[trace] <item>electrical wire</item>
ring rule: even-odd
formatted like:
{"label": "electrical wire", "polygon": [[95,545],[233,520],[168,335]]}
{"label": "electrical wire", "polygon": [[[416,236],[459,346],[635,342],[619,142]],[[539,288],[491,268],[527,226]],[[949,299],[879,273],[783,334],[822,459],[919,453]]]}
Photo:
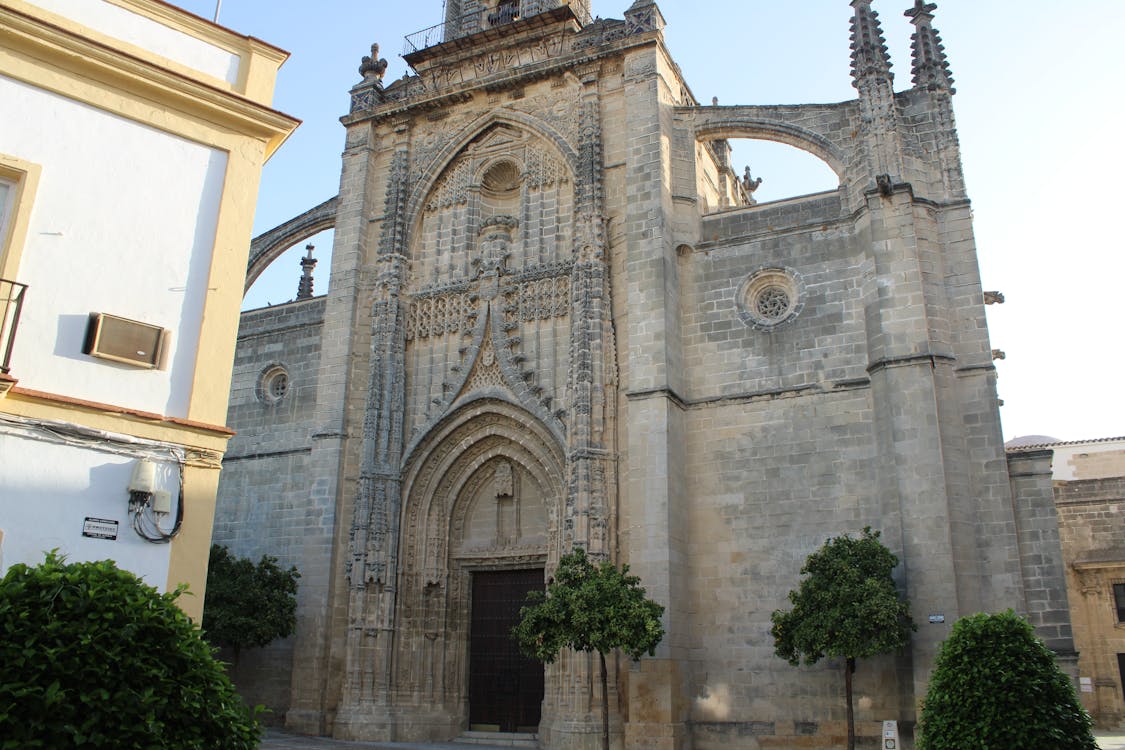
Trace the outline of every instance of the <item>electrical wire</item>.
{"label": "electrical wire", "polygon": [[129,513],[135,533],[150,543],[167,544],[180,533],[184,517],[184,469],[187,458],[185,449],[177,445],[148,440],[60,421],[27,419],[16,415],[0,414],[0,433],[57,445],[100,452],[135,459],[166,463],[170,461],[176,464],[179,476],[176,515],[173,528],[167,532],[162,528],[158,517],[167,514],[156,512],[153,507],[153,493],[129,491]]}

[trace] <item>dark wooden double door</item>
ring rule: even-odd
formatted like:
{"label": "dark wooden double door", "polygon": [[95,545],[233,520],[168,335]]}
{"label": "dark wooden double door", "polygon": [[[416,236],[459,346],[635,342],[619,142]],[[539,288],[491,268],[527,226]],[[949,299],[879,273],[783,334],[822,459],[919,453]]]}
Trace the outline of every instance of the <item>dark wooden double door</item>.
{"label": "dark wooden double door", "polygon": [[522,656],[511,634],[511,629],[516,624],[527,593],[544,588],[543,569],[484,571],[472,573],[472,602],[470,640],[469,708],[471,729],[511,732],[537,732],[544,693],[544,671],[541,662]]}

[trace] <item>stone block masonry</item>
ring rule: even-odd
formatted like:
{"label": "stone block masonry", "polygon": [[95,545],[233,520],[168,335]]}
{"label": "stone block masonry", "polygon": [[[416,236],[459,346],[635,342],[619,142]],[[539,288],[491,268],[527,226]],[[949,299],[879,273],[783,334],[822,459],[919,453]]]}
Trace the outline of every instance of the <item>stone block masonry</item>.
{"label": "stone block masonry", "polygon": [[[584,750],[600,743],[601,682],[593,659],[568,653],[543,671],[512,672],[485,688],[469,665],[501,658],[483,642],[479,582],[514,573],[550,576],[561,554],[576,546],[631,567],[665,609],[666,637],[652,658],[610,662],[611,741],[619,749],[830,747],[847,732],[838,664],[794,669],[774,656],[769,617],[798,583],[801,565],[829,537],[875,527],[901,561],[895,576],[920,627],[907,653],[865,661],[856,676],[860,735],[875,737],[880,719],[897,718],[908,742],[938,645],[961,614],[1011,608],[1028,615],[1060,655],[1073,653],[1049,474],[1041,457],[1005,458],[973,234],[952,121],[948,78],[894,94],[877,19],[866,1],[853,2],[856,100],[832,105],[700,106],[668,52],[656,3],[637,0],[620,20],[591,18],[586,3],[524,3],[497,28],[459,25],[444,42],[407,54],[413,73],[384,86],[379,62],[366,62],[347,116],[331,288],[320,310],[251,313],[241,346],[228,491],[215,535],[295,561],[305,574],[297,637],[264,658],[253,680],[279,702],[289,674],[285,724],[298,731],[378,741],[445,741],[472,729],[536,730],[545,750]],[[725,157],[729,138],[762,138],[799,147],[823,159],[841,179],[838,190],[756,205]],[[315,399],[268,408],[250,398],[252,376],[281,360],[315,375]],[[467,5],[449,3],[447,21],[461,19]],[[914,20],[936,39],[929,12]]]}

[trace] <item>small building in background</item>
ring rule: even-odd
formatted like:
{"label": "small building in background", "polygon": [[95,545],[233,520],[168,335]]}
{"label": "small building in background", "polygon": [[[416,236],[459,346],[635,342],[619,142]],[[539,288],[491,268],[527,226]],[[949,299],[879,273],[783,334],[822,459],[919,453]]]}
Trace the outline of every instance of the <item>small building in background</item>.
{"label": "small building in background", "polygon": [[112,559],[163,591],[187,583],[195,595],[180,602],[195,619],[201,613],[218,475],[231,431],[225,425],[236,330],[261,167],[299,123],[271,108],[275,78],[288,53],[155,0],[0,0],[0,359],[0,572],[17,563],[37,564],[53,548],[73,561]]}
{"label": "small building in background", "polygon": [[1079,652],[1080,697],[1100,728],[1125,728],[1125,437],[1069,442],[1062,442],[1040,436],[1009,441],[1009,454],[1052,450],[1054,491],[1067,579],[1075,645]]}

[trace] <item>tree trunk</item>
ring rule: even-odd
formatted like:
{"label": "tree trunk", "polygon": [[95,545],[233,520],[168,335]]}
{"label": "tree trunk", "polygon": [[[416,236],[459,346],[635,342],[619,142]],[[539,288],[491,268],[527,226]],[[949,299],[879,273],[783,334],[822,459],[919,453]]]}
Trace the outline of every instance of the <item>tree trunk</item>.
{"label": "tree trunk", "polygon": [[855,750],[855,731],[853,705],[853,676],[856,662],[854,657],[847,657],[845,668],[845,687],[847,707],[847,719],[848,739],[847,750]]}
{"label": "tree trunk", "polygon": [[602,746],[603,750],[609,750],[609,713],[607,668],[605,654],[599,651],[602,694]]}

